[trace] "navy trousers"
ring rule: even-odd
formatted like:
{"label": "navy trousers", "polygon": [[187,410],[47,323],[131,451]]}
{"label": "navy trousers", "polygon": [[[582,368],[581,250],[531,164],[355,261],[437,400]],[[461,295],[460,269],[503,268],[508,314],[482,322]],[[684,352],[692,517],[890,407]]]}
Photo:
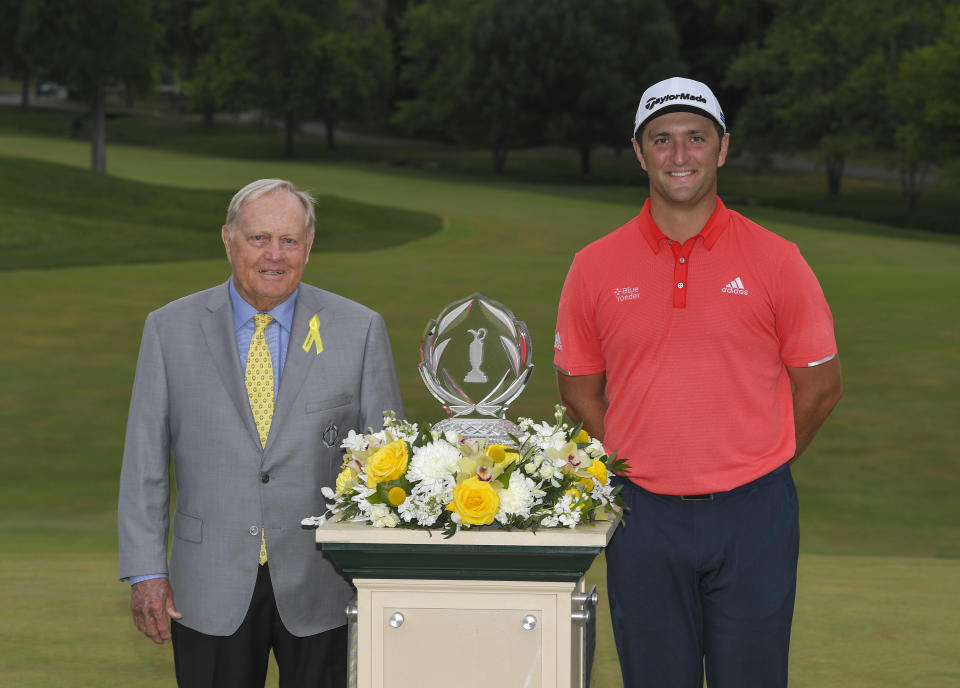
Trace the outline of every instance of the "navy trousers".
{"label": "navy trousers", "polygon": [[709,688],[786,688],[789,643],[795,597],[799,537],[797,495],[788,464],[732,491],[691,499],[652,493],[621,477],[622,495],[629,510],[607,549],[606,558],[611,616],[625,688],[701,688],[705,672]]}

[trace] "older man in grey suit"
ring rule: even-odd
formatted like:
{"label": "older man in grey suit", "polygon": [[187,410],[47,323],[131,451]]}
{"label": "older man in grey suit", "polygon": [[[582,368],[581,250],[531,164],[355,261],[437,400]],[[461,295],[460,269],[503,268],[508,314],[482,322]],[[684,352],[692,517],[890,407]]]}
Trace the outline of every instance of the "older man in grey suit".
{"label": "older man in grey suit", "polygon": [[[402,410],[394,363],[384,321],[377,313],[349,300],[300,282],[314,239],[313,198],[284,180],[256,180],[235,194],[221,234],[233,272],[228,282],[170,303],[147,316],[137,367],[127,429],[119,496],[119,575],[131,581],[131,610],[138,628],[159,644],[172,638],[179,686],[263,686],[270,649],[278,661],[281,686],[342,686],[345,682],[344,608],[352,588],[313,545],[312,531],[301,528],[300,521],[322,505],[321,487],[334,484],[340,463],[339,440],[351,429],[379,428],[385,409]],[[169,565],[167,561],[171,454],[177,491]]]}

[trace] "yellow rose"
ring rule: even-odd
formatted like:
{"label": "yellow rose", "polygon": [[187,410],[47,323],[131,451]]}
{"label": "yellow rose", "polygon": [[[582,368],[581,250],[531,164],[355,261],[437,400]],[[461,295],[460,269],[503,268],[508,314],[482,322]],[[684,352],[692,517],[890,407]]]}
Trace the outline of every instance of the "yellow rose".
{"label": "yellow rose", "polygon": [[607,468],[603,462],[595,459],[590,466],[586,470],[598,480],[601,485],[607,485],[608,473]]}
{"label": "yellow rose", "polygon": [[368,488],[375,488],[379,483],[394,480],[403,476],[407,470],[408,454],[406,443],[401,439],[386,445],[376,451],[368,460],[366,468]]}
{"label": "yellow rose", "polygon": [[405,501],[407,494],[405,490],[402,487],[396,486],[389,490],[388,495],[388,501],[394,506],[400,506]]}
{"label": "yellow rose", "polygon": [[590,436],[585,430],[581,429],[579,433],[574,437],[572,441],[576,443],[590,443]]}
{"label": "yellow rose", "polygon": [[336,494],[340,495],[355,484],[357,472],[352,468],[348,467],[344,467],[336,479]]}
{"label": "yellow rose", "polygon": [[499,508],[500,497],[489,482],[482,481],[474,476],[459,484],[454,490],[453,501],[445,508],[458,514],[461,518],[462,523],[472,525],[487,525],[492,523]]}

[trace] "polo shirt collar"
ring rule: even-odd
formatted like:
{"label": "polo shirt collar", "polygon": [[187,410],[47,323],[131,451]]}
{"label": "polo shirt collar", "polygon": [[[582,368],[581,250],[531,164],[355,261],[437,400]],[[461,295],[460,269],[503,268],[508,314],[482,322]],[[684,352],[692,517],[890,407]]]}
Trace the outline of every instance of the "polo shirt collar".
{"label": "polo shirt collar", "polygon": [[[729,212],[722,200],[717,196],[716,208],[701,232],[692,238],[702,237],[705,248],[711,250],[727,226]],[[661,241],[670,239],[662,233],[650,214],[650,199],[647,198],[641,211],[637,218],[640,231],[655,254],[659,253]]]}

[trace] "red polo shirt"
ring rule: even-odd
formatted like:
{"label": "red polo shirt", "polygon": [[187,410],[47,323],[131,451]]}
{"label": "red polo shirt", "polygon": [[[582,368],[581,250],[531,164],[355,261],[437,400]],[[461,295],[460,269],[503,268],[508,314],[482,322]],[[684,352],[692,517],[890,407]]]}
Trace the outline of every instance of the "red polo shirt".
{"label": "red polo shirt", "polygon": [[716,210],[700,233],[681,245],[665,237],[650,216],[648,200],[638,217],[576,253],[561,294],[555,342],[555,367],[572,376],[605,372],[609,407],[604,420],[606,450],[630,461],[629,477],[647,490],[665,494],[696,494],[730,490],[770,472],[794,456],[795,438],[791,385],[786,368],[817,365],[837,355],[831,314],[817,279],[795,245],[730,210],[718,198]]}

